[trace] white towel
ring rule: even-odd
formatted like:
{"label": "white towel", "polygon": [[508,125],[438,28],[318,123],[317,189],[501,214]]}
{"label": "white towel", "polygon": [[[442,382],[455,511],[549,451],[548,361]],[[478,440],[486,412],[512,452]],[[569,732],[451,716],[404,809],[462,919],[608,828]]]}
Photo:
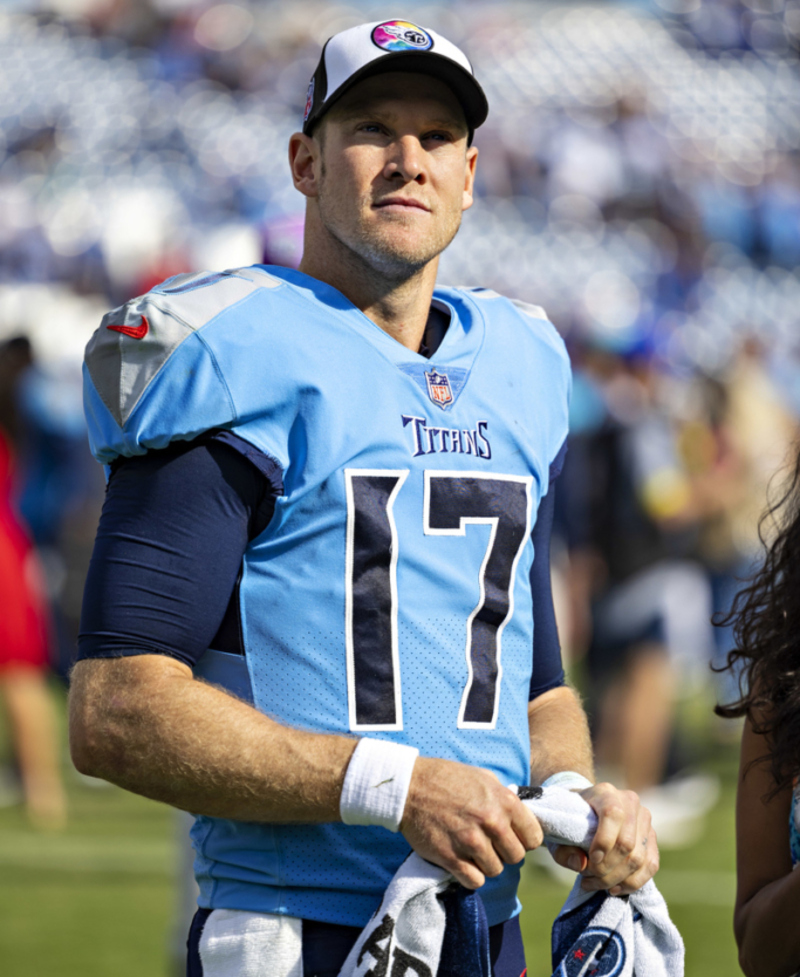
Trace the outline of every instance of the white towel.
{"label": "white towel", "polygon": [[218,909],[212,911],[206,921],[198,947],[204,977],[270,977],[302,977],[302,921],[298,918],[281,915],[234,910]]}
{"label": "white towel", "polygon": [[[362,932],[340,971],[340,977],[365,977],[370,969],[419,977],[489,977],[488,928],[480,897],[458,886],[450,874],[412,853],[398,870],[385,893],[381,906]],[[553,977],[684,977],[684,947],[679,933],[670,920],[666,905],[652,880],[632,896],[610,896],[607,892],[587,893],[580,888],[580,876],[553,926]],[[587,803],[576,793],[557,786],[523,791],[524,802],[541,822],[548,846],[565,843],[588,849],[597,826],[597,817]]]}

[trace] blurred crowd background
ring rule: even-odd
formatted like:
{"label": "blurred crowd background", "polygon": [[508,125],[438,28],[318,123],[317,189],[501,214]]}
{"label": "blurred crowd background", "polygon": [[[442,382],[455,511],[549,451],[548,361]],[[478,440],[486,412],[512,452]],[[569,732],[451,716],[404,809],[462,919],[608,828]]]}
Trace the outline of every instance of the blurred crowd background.
{"label": "blurred crowd background", "polygon": [[300,259],[303,201],[290,185],[287,136],[300,127],[307,86],[326,37],[356,23],[399,16],[438,30],[467,49],[490,101],[489,121],[475,136],[480,152],[476,203],[440,266],[442,283],[486,286],[545,308],[569,346],[575,370],[571,450],[560,482],[553,575],[564,652],[588,697],[602,768],[645,793],[674,844],[684,843],[715,791],[682,753],[674,719],[680,697],[704,690],[709,700],[736,696],[736,676],[712,676],[732,644],[731,627],[711,628],[710,615],[724,611],[759,556],[758,519],[796,446],[800,400],[800,0],[663,0],[583,3],[497,2],[407,3],[402,10],[379,3],[159,0],[5,0],[0,11],[0,380],[8,406],[0,421],[17,462],[9,495],[34,547],[49,604],[52,666],[64,677],[74,653],[82,585],[103,492],[102,473],[89,456],[82,417],[79,374],[83,347],[105,311],[178,272],[254,263],[296,264]]}

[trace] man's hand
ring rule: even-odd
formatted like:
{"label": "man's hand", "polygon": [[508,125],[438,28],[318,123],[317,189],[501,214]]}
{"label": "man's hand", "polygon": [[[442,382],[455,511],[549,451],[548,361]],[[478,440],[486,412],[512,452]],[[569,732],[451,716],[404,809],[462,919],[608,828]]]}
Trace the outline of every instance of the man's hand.
{"label": "man's hand", "polygon": [[516,864],[524,858],[525,852],[542,845],[543,833],[538,821],[513,792],[501,784],[497,777],[487,770],[445,760],[419,757],[416,761],[400,829],[411,846],[424,858],[451,872],[462,885],[473,889],[482,886],[487,876],[494,877],[501,873],[505,864]]}
{"label": "man's hand", "polygon": [[598,827],[588,854],[573,846],[560,846],[554,850],[554,858],[560,865],[584,873],[582,888],[586,891],[609,890],[612,895],[629,894],[642,887],[659,869],[659,857],[656,836],[651,824],[650,812],[640,804],[638,795],[630,791],[621,791],[606,783],[600,783],[579,792],[598,815]]}

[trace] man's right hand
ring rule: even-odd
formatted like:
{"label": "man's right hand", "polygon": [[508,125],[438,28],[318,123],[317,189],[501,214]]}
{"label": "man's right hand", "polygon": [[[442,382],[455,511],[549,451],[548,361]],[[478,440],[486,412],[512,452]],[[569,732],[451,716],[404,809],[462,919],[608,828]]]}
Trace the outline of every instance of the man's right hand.
{"label": "man's right hand", "polygon": [[543,842],[543,831],[537,819],[511,790],[501,784],[497,777],[487,770],[445,760],[419,757],[415,763],[400,829],[406,839],[418,854],[452,873],[461,884],[472,889],[482,886],[486,878],[499,875],[506,864],[516,864],[524,858],[526,851],[537,848]]}

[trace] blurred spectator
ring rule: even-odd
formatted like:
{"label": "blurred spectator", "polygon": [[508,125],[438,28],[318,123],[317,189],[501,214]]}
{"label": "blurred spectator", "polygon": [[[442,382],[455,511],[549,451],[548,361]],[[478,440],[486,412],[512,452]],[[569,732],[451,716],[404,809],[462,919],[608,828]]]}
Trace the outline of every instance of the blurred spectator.
{"label": "blurred spectator", "polygon": [[[712,580],[715,612],[721,617],[729,613],[736,594],[756,569],[761,550],[757,524],[766,506],[773,480],[780,479],[795,449],[800,429],[797,418],[788,407],[769,371],[764,348],[750,339],[743,344],[724,380],[724,395],[720,404],[718,432],[727,456],[727,477],[716,477],[710,486],[720,503],[716,517],[705,526],[702,552]],[[734,648],[733,623],[716,629],[717,646],[714,662],[718,667],[726,662],[728,653]],[[733,668],[721,676],[718,698],[724,704],[739,699],[738,671]],[[773,527],[767,525],[763,528],[768,534]]]}
{"label": "blurred spectator", "polygon": [[20,444],[20,464],[19,511],[31,534],[44,570],[52,620],[52,663],[59,676],[65,680],[73,663],[82,591],[104,487],[104,480],[88,448],[83,412],[79,370],[70,362],[32,364],[19,381],[17,407],[23,434]]}
{"label": "blurred spectator", "polygon": [[14,476],[15,439],[20,435],[15,400],[19,377],[31,364],[30,344],[20,337],[9,340],[0,350],[0,577],[0,690],[9,722],[14,753],[21,777],[24,800],[29,819],[38,828],[53,829],[62,827],[66,818],[66,801],[60,776],[58,740],[53,704],[46,682],[48,667],[49,624],[43,576],[32,545],[16,508]]}
{"label": "blurred spectator", "polygon": [[585,648],[590,695],[596,720],[595,741],[598,766],[610,777],[641,793],[653,813],[663,843],[683,841],[682,830],[703,811],[659,788],[666,776],[679,686],[696,688],[705,678],[712,655],[711,592],[705,572],[693,558],[699,526],[713,500],[704,497],[681,453],[677,426],[661,401],[665,380],[636,345],[625,354],[599,345],[585,349],[577,384],[580,392],[567,463],[560,481],[562,521],[570,550],[569,589],[579,631],[571,633],[573,649]]}

